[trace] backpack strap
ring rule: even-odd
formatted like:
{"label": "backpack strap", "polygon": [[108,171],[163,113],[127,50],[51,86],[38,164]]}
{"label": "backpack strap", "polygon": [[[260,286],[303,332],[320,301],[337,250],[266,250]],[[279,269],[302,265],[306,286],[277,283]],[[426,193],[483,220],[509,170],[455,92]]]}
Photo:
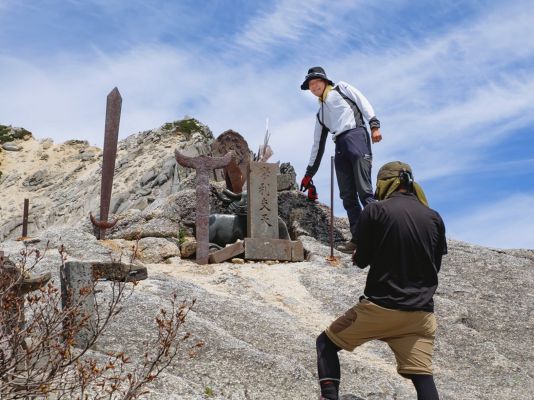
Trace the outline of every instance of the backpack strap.
{"label": "backpack strap", "polygon": [[[365,125],[361,111],[357,105],[352,99],[342,92],[338,85],[334,88],[340,95],[349,105],[354,113],[356,123],[357,127],[362,126],[365,128]],[[368,121],[371,128],[380,128],[380,122],[375,116]]]}
{"label": "backpack strap", "polygon": [[340,88],[336,85],[333,89],[346,101],[353,112],[357,128],[362,126],[365,127],[365,125],[362,114],[359,108],[356,103],[345,94],[342,92]]}
{"label": "backpack strap", "polygon": [[320,119],[319,114],[319,110],[316,115],[316,117],[319,123],[323,128],[324,129],[330,130],[326,127],[326,126]]}

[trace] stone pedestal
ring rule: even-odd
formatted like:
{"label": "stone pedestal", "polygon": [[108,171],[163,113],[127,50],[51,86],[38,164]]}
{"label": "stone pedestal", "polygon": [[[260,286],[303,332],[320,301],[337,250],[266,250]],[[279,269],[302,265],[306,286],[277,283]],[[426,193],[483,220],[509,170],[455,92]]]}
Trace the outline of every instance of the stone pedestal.
{"label": "stone pedestal", "polygon": [[279,169],[278,164],[253,162],[249,164],[248,185],[248,215],[247,220],[248,236],[245,240],[245,258],[251,260],[304,261],[304,254],[302,242],[279,239],[278,194],[278,183],[277,176]]}
{"label": "stone pedestal", "polygon": [[304,253],[302,243],[299,241],[293,241],[280,239],[258,238],[245,238],[245,259],[260,261],[269,260],[287,261],[296,262],[304,260]]}

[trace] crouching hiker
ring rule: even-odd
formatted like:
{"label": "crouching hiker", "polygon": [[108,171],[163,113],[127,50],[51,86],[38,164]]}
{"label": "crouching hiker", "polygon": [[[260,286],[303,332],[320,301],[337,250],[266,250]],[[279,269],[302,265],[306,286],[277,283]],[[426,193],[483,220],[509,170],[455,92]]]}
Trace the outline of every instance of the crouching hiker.
{"label": "crouching hiker", "polygon": [[[374,201],[371,177],[372,154],[371,143],[378,143],[383,139],[380,130],[380,124],[370,103],[364,95],[354,87],[343,81],[334,84],[327,76],[323,68],[319,67],[314,67],[309,69],[304,81],[301,86],[301,90],[309,90],[318,98],[320,105],[316,117],[314,139],[309,164],[301,183],[301,191],[313,190],[312,179],[318,170],[324,152],[326,139],[329,131],[335,143],[335,167],[340,195],[349,220],[352,238],[347,242],[338,246],[338,250],[350,254],[355,250],[357,241],[356,227],[362,208]],[[371,133],[370,137],[366,123],[370,126]]]}
{"label": "crouching hiker", "polygon": [[333,322],[317,339],[318,373],[322,399],[337,400],[341,374],[338,353],[341,349],[350,351],[370,340],[381,340],[387,343],[396,356],[398,374],[413,381],[419,400],[434,400],[439,398],[432,374],[432,356],[436,324],[433,299],[437,286],[442,257],[447,251],[444,224],[439,214],[428,207],[426,198],[420,186],[414,182],[410,166],[400,162],[389,162],[379,170],[375,195],[378,201],[368,205],[362,212],[358,226],[358,248],[353,255],[353,263],[362,269],[370,265],[363,297],[360,297],[359,303]]}

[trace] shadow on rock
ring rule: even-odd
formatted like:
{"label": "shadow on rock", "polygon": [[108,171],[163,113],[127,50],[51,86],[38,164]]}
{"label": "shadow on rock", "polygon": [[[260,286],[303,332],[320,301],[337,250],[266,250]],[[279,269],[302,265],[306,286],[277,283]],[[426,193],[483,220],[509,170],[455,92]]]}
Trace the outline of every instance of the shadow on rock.
{"label": "shadow on rock", "polygon": [[[305,196],[304,196],[296,190],[279,192],[278,197],[279,216],[285,221],[292,239],[297,239],[301,236],[309,236],[314,238],[323,244],[328,245],[330,241],[330,208],[323,204],[319,203],[312,203],[307,201]],[[335,219],[333,235],[335,244],[348,240],[350,235],[348,223],[337,217]]]}

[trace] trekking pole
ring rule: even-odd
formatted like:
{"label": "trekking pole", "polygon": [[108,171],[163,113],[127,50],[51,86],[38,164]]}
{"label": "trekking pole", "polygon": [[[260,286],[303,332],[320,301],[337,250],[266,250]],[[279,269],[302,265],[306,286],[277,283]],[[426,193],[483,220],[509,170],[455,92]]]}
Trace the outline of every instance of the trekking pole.
{"label": "trekking pole", "polygon": [[331,174],[330,195],[331,193],[330,202],[330,256],[326,257],[326,259],[331,265],[336,267],[340,265],[339,261],[334,255],[334,242],[333,237],[334,215],[334,182],[333,184],[334,178],[334,158],[335,157],[331,156]]}
{"label": "trekking pole", "polygon": [[333,235],[334,213],[334,188],[333,184],[334,174],[334,158],[335,157],[331,156],[331,183],[330,187],[331,195],[331,205],[330,226],[330,245],[331,249],[330,256],[333,260],[334,257],[333,250]]}

